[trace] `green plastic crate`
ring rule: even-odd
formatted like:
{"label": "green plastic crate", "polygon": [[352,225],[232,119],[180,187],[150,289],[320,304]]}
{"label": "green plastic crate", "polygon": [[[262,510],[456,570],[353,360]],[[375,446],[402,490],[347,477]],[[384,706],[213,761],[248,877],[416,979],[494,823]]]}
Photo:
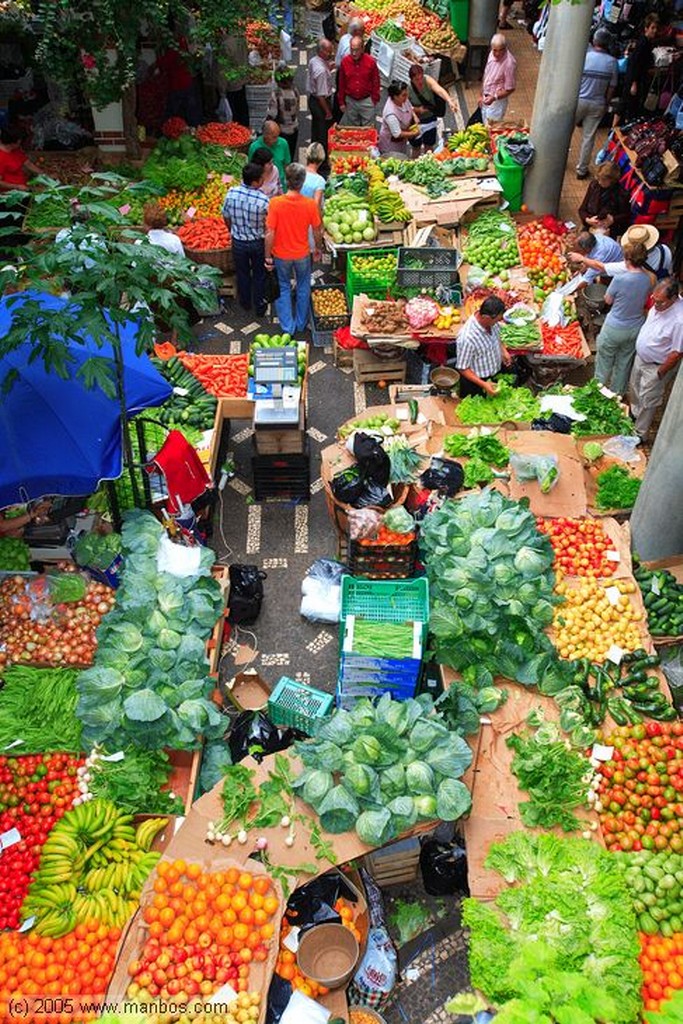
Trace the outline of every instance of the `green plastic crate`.
{"label": "green plastic crate", "polygon": [[334,703],[334,696],[282,676],[268,700],[268,714],[272,722],[277,726],[294,728],[309,735],[313,735],[316,723],[331,713]]}
{"label": "green plastic crate", "polygon": [[[340,623],[344,624],[348,615],[353,615],[376,622],[397,622],[416,621],[423,623],[423,641],[426,641],[429,618],[429,585],[426,577],[404,580],[385,580],[377,581],[362,579],[344,575],[342,581]],[[340,644],[344,632],[343,627],[340,631]]]}
{"label": "green plastic crate", "polygon": [[[398,247],[387,247],[349,251],[347,259],[346,280],[346,296],[351,310],[354,296],[364,293],[375,299],[385,299],[396,283],[398,256]],[[359,257],[377,256],[381,257],[392,253],[396,258],[396,266],[392,272],[378,277],[358,268],[357,263]]]}

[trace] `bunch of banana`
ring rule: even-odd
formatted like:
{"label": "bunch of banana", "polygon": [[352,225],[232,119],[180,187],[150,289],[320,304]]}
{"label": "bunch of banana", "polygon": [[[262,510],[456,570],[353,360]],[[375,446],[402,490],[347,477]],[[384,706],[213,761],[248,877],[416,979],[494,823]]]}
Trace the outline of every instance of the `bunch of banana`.
{"label": "bunch of banana", "polygon": [[370,185],[369,197],[372,210],[381,222],[386,223],[394,221],[408,222],[412,219],[412,215],[406,207],[400,195],[393,191],[381,181]]}
{"label": "bunch of banana", "polygon": [[448,330],[453,327],[459,325],[461,321],[461,317],[460,310],[451,306],[440,307],[439,315],[432,326],[442,330]]}
{"label": "bunch of banana", "polygon": [[365,172],[371,186],[379,182],[383,182],[385,179],[385,174],[375,161],[369,161],[365,168]]}
{"label": "bunch of banana", "polygon": [[121,812],[107,800],[95,799],[75,807],[67,812],[51,832],[43,848],[40,864],[22,908],[25,918],[33,914],[37,919],[36,928],[39,933],[54,936],[66,934],[80,922],[95,919],[111,926],[122,926],[136,909],[144,882],[161,855],[150,850],[155,835],[168,823],[166,818],[148,818],[135,829],[130,815]]}
{"label": "bunch of banana", "polygon": [[448,140],[447,147],[450,151],[455,152],[462,150],[466,150],[470,152],[476,152],[487,153],[489,145],[489,133],[487,128],[483,124],[477,123],[454,133]]}

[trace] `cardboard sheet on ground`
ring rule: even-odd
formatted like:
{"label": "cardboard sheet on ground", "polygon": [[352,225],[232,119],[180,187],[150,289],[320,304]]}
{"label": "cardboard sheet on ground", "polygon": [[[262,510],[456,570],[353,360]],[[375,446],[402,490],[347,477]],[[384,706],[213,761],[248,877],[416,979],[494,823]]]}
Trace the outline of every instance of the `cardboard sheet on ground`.
{"label": "cardboard sheet on ground", "polygon": [[[596,504],[598,475],[613,466],[620,466],[627,469],[631,475],[643,480],[647,467],[647,458],[643,452],[638,450],[640,457],[638,462],[625,463],[618,459],[608,455],[603,456],[591,465],[584,464],[584,478],[588,506],[591,514],[598,516],[609,516],[619,514],[630,515],[631,509],[599,509]],[[597,437],[595,438],[580,438],[576,440],[577,450],[582,456],[584,444],[589,440],[596,440],[602,444],[610,438],[606,437]]]}
{"label": "cardboard sheet on ground", "polygon": [[542,494],[538,481],[520,482],[513,471],[509,485],[509,496],[517,500],[528,497],[531,510],[535,515],[579,517],[587,513],[587,501],[582,464],[577,455],[574,438],[546,431],[515,431],[508,435],[508,445],[512,451],[529,455],[554,455],[558,457],[559,478],[556,484],[547,494]]}

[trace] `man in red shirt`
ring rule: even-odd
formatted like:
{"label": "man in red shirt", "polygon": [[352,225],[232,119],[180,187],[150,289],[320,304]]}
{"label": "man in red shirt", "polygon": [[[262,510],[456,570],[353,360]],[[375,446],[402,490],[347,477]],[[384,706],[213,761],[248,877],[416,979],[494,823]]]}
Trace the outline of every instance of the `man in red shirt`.
{"label": "man in red shirt", "polygon": [[354,36],[351,40],[349,54],[342,59],[339,67],[337,96],[340,109],[343,114],[341,124],[349,126],[375,126],[375,109],[380,97],[380,81],[378,67],[374,58],[364,52],[364,44],[361,37]]}

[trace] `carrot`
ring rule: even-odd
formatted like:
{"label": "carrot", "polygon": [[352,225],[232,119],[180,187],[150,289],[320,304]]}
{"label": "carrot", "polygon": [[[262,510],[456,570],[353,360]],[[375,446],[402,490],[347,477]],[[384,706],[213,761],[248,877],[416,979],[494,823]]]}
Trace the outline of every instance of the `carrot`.
{"label": "carrot", "polygon": [[196,136],[199,141],[205,144],[214,144],[224,146],[243,146],[250,142],[252,137],[250,129],[236,122],[221,123],[216,121],[197,127]]}
{"label": "carrot", "polygon": [[188,353],[180,353],[179,357],[185,367],[195,376],[208,392],[217,397],[245,397],[247,389],[249,354],[225,355],[200,355]]}

